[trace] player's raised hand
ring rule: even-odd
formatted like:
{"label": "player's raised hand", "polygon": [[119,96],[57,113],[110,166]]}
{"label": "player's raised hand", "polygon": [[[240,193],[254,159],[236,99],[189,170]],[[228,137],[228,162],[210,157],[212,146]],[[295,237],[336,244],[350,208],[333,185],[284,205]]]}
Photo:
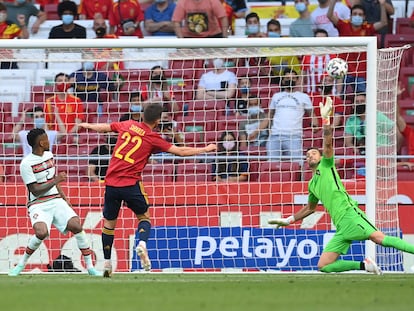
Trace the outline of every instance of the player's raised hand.
{"label": "player's raised hand", "polygon": [[292,215],[286,218],[280,218],[272,219],[268,220],[268,224],[272,225],[276,225],[276,229],[282,226],[287,226],[294,222],[295,220],[294,216]]}
{"label": "player's raised hand", "polygon": [[333,102],[331,97],[329,96],[325,98],[325,103],[321,102],[319,104],[321,117],[324,125],[329,125],[330,123],[330,117],[332,113],[333,106]]}

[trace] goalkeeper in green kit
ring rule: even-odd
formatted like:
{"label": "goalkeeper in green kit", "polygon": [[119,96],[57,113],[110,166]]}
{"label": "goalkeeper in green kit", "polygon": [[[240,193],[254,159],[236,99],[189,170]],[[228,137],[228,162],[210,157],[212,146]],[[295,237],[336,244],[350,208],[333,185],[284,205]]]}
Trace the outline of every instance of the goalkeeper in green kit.
{"label": "goalkeeper in green kit", "polygon": [[314,212],[320,200],[330,216],[336,228],[336,233],[326,246],[318,262],[318,269],[323,272],[340,272],[354,270],[363,270],[377,274],[382,274],[381,270],[373,259],[367,258],[361,262],[349,260],[338,260],[339,256],[347,253],[352,241],[370,240],[385,247],[393,247],[402,251],[414,254],[414,246],[399,238],[386,235],[375,227],[367,218],[364,212],[358,208],[358,203],[349,196],[345,189],[335,168],[333,146],[333,131],[330,122],[330,118],[332,111],[332,99],[328,97],[325,103],[319,103],[323,126],[323,156],[317,148],[309,148],[306,153],[306,160],[313,172],[313,176],[308,185],[309,191],[308,204],[296,213],[286,218],[269,220],[269,224],[280,226],[287,226],[296,221],[301,220]]}

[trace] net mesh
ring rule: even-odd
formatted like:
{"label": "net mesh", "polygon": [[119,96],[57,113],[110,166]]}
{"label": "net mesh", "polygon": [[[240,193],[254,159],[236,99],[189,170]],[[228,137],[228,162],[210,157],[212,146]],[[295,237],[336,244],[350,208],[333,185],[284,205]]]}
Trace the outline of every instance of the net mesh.
{"label": "net mesh", "polygon": [[[16,263],[32,233],[30,222],[27,218],[26,190],[20,177],[19,166],[24,152],[18,131],[32,129],[35,123],[34,107],[43,107],[49,130],[58,131],[53,146],[57,170],[68,172],[68,179],[63,188],[83,223],[94,250],[97,269],[102,269],[103,259],[100,237],[104,187],[103,172],[95,168],[107,166],[109,154],[101,148],[108,143],[110,136],[82,130],[59,136],[59,125],[52,108],[58,103],[55,76],[61,72],[69,75],[78,71],[89,62],[103,74],[99,79],[95,74],[88,84],[74,81],[68,93],[81,99],[81,111],[66,111],[67,115],[93,123],[117,122],[122,118],[140,117],[136,106],[144,106],[146,102],[160,101],[166,108],[159,131],[164,138],[178,145],[201,147],[213,142],[223,146],[223,133],[232,132],[237,140],[238,152],[203,155],[183,159],[164,154],[153,155],[142,174],[144,186],[150,198],[153,230],[148,245],[153,271],[257,271],[261,270],[308,271],[316,270],[318,257],[334,229],[326,212],[321,208],[302,222],[276,231],[267,225],[267,219],[293,214],[307,202],[307,182],[312,175],[304,160],[304,150],[311,146],[322,147],[321,125],[315,123],[308,111],[324,100],[323,85],[333,87],[324,91],[335,97],[335,149],[338,171],[351,195],[364,205],[365,182],[373,181],[363,172],[365,158],[358,148],[346,146],[345,123],[355,110],[356,85],[344,85],[345,81],[329,79],[324,72],[328,60],[334,57],[346,58],[348,65],[365,65],[365,46],[329,46],[270,48],[264,47],[182,48],[94,48],[90,48],[5,49],[0,54],[1,63],[16,63],[19,69],[0,71],[1,139],[0,162],[5,168],[5,183],[1,184],[0,232],[2,249],[0,260],[0,271],[5,272]],[[298,102],[300,123],[287,112],[278,123],[287,129],[300,124],[300,144],[279,147],[292,150],[293,154],[271,155],[268,149],[269,131],[260,131],[258,135],[253,135],[261,122],[277,107],[274,96],[292,85],[281,86],[281,74],[288,66],[297,73],[296,91],[306,93]],[[395,152],[395,125],[387,134],[390,144],[385,148],[378,148],[377,209],[377,223],[380,228],[399,235],[397,205],[388,201],[396,192]],[[134,250],[137,243],[137,220],[126,207],[119,214],[112,259],[115,271],[134,271],[142,269]],[[396,73],[401,56],[400,50],[378,52],[378,108],[395,124]],[[52,229],[49,238],[31,258],[26,271],[41,270],[61,253],[72,258],[77,268],[85,269],[74,238],[65,236]],[[383,269],[401,270],[402,255],[378,249]],[[203,83],[203,75],[214,71],[214,59],[223,59],[223,67],[232,74],[225,79],[220,76]],[[365,243],[354,243],[346,259],[363,260],[365,253]],[[157,79],[151,79],[153,66],[162,66],[162,89],[154,85]],[[62,120],[66,127],[73,127],[73,118]],[[287,141],[294,141],[295,132],[289,132]],[[246,94],[244,83],[250,87]],[[318,108],[312,112],[319,117]]]}

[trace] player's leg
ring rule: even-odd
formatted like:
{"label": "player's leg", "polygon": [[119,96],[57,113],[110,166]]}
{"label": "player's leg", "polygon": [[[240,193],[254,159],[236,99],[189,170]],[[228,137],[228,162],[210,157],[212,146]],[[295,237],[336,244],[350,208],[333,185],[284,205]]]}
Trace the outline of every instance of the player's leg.
{"label": "player's leg", "polygon": [[384,234],[384,233],[380,231],[376,231],[370,235],[369,239],[375,243],[381,245],[385,247],[392,247],[405,252],[409,253],[414,254],[414,245],[409,243],[398,237],[390,236]]}
{"label": "player's leg", "polygon": [[104,260],[105,258],[103,276],[106,277],[111,277],[112,273],[112,267],[111,256],[114,239],[114,233],[122,199],[119,192],[124,188],[118,188],[106,186],[105,192],[103,213],[104,219],[102,231],[102,241]]}
{"label": "player's leg", "polygon": [[148,255],[147,246],[147,242],[149,238],[151,229],[150,215],[148,211],[148,197],[143,186],[142,182],[138,182],[136,185],[131,187],[131,189],[127,189],[127,193],[125,193],[125,201],[130,209],[135,213],[138,220],[139,221],[137,230],[139,237],[139,241],[136,250],[137,254],[140,258],[142,267],[145,271],[149,271],[151,268],[151,263]]}
{"label": "player's leg", "polygon": [[90,244],[83,229],[78,216],[76,216],[69,219],[67,223],[67,230],[73,233],[76,239],[78,247],[80,250],[84,258],[86,267],[89,275],[98,276],[103,275],[97,271],[94,267],[92,257],[92,251],[90,247]]}
{"label": "player's leg", "polygon": [[33,205],[29,209],[29,215],[34,231],[34,235],[30,239],[23,255],[19,260],[18,264],[11,270],[9,272],[9,276],[17,276],[22,272],[30,257],[39,247],[44,239],[49,235],[49,229],[52,223],[53,215],[48,213],[43,210],[46,206],[46,211],[49,204],[50,203],[46,202]]}

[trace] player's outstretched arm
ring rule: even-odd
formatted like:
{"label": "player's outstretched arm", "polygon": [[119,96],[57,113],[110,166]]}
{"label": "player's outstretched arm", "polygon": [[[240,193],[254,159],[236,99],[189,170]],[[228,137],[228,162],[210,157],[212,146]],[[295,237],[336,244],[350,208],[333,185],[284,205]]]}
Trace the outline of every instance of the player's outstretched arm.
{"label": "player's outstretched arm", "polygon": [[98,123],[94,124],[82,122],[78,126],[83,128],[93,130],[101,133],[110,132],[112,131],[110,125],[111,124],[103,123]]}
{"label": "player's outstretched arm", "polygon": [[211,152],[216,150],[217,148],[216,144],[210,144],[205,147],[201,148],[185,147],[179,147],[174,145],[167,150],[169,153],[183,157],[188,156],[198,155],[199,154]]}
{"label": "player's outstretched arm", "polygon": [[333,106],[332,98],[328,96],[325,100],[325,103],[321,102],[319,104],[323,127],[323,153],[324,157],[329,158],[330,158],[334,155],[333,148],[333,133],[332,126],[330,120],[332,114]]}
{"label": "player's outstretched arm", "polygon": [[299,220],[301,220],[305,218],[314,212],[317,206],[317,203],[309,202],[307,202],[309,203],[305,206],[295,214],[290,216],[286,218],[280,218],[272,219],[268,220],[268,224],[272,225],[276,225],[276,229],[282,226],[287,226]]}

